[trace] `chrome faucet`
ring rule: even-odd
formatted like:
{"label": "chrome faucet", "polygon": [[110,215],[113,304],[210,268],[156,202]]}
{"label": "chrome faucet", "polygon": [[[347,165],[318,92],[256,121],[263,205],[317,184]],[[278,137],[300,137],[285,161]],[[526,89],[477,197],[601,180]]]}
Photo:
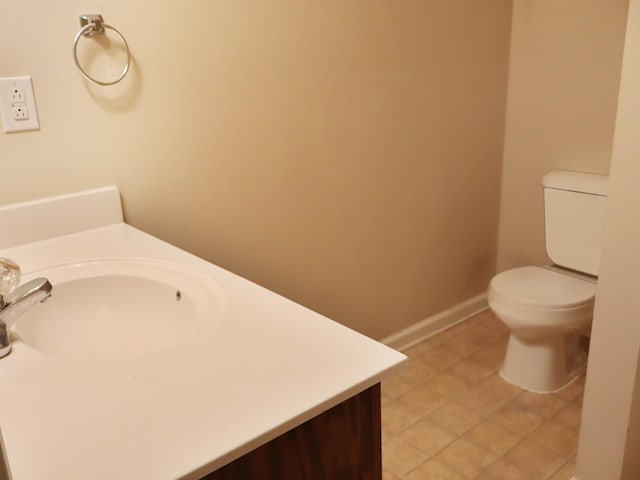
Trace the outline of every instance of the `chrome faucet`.
{"label": "chrome faucet", "polygon": [[8,327],[23,313],[37,303],[46,301],[51,294],[52,286],[46,278],[38,278],[30,281],[16,288],[20,280],[20,270],[16,263],[6,258],[0,258],[0,358],[9,354],[11,350],[11,345],[8,331]]}

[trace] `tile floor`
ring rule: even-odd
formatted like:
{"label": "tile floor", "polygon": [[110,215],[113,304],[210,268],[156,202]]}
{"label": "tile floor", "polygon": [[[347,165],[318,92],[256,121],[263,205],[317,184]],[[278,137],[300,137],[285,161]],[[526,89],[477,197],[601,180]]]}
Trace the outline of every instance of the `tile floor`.
{"label": "tile floor", "polygon": [[543,395],[527,392],[502,380],[498,374],[506,346],[508,331],[490,311],[484,312],[405,351],[410,358],[398,371],[382,382],[383,480],[569,480],[574,473],[581,413],[584,376],[558,393]]}

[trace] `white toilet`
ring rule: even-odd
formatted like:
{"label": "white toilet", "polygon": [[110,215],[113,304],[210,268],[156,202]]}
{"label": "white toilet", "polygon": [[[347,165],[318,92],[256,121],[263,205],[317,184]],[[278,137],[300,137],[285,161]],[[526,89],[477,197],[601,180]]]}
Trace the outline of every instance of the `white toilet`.
{"label": "white toilet", "polygon": [[500,373],[503,378],[511,383],[533,392],[548,393],[562,389],[583,372],[586,364],[586,350],[579,345],[580,336],[589,334],[593,312],[596,281],[599,267],[604,211],[607,195],[608,176],[561,170],[552,170],[543,177],[545,220],[545,239],[547,254],[554,264],[550,266],[526,266],[502,272],[493,277],[488,288],[488,302],[490,307],[510,330],[506,354]]}

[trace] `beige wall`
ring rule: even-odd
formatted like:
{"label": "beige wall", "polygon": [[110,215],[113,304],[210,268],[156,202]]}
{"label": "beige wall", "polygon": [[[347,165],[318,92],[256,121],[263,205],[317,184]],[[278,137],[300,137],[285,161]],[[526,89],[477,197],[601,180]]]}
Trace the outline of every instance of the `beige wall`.
{"label": "beige wall", "polygon": [[[55,2],[3,2],[0,6],[0,76],[33,75],[42,131],[0,136],[3,177],[0,204],[116,183],[121,189],[129,223],[281,293],[378,339],[482,292],[495,269],[499,193],[511,4],[509,0],[473,2],[462,0],[300,2],[295,0],[222,2],[191,0],[180,2],[66,0]],[[100,13],[126,36],[135,58],[131,74],[120,86],[105,88],[85,84],[72,62],[71,47],[81,13]],[[118,69],[118,50],[112,49],[110,58],[82,58],[89,65]]]}
{"label": "beige wall", "polygon": [[596,295],[596,307],[592,333],[576,477],[580,480],[594,480],[609,479],[632,480],[640,478],[640,384],[638,380],[638,355],[640,343],[640,297],[638,293],[638,276],[640,272],[640,256],[637,251],[640,240],[640,191],[637,186],[640,175],[640,136],[637,129],[640,121],[640,0],[631,0],[630,7],[612,161],[601,270]]}
{"label": "beige wall", "polygon": [[558,168],[606,174],[609,170],[628,0],[514,0],[502,187],[499,238],[498,271],[525,264],[548,263],[544,248],[544,225],[541,178],[549,169]]}

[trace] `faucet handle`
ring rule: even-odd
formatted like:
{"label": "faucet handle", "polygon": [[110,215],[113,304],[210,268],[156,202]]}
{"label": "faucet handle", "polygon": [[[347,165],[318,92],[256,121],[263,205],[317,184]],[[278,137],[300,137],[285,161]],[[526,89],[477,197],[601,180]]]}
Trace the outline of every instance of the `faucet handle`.
{"label": "faucet handle", "polygon": [[19,266],[11,259],[0,257],[0,295],[4,296],[9,294],[19,286],[21,278],[21,271]]}

